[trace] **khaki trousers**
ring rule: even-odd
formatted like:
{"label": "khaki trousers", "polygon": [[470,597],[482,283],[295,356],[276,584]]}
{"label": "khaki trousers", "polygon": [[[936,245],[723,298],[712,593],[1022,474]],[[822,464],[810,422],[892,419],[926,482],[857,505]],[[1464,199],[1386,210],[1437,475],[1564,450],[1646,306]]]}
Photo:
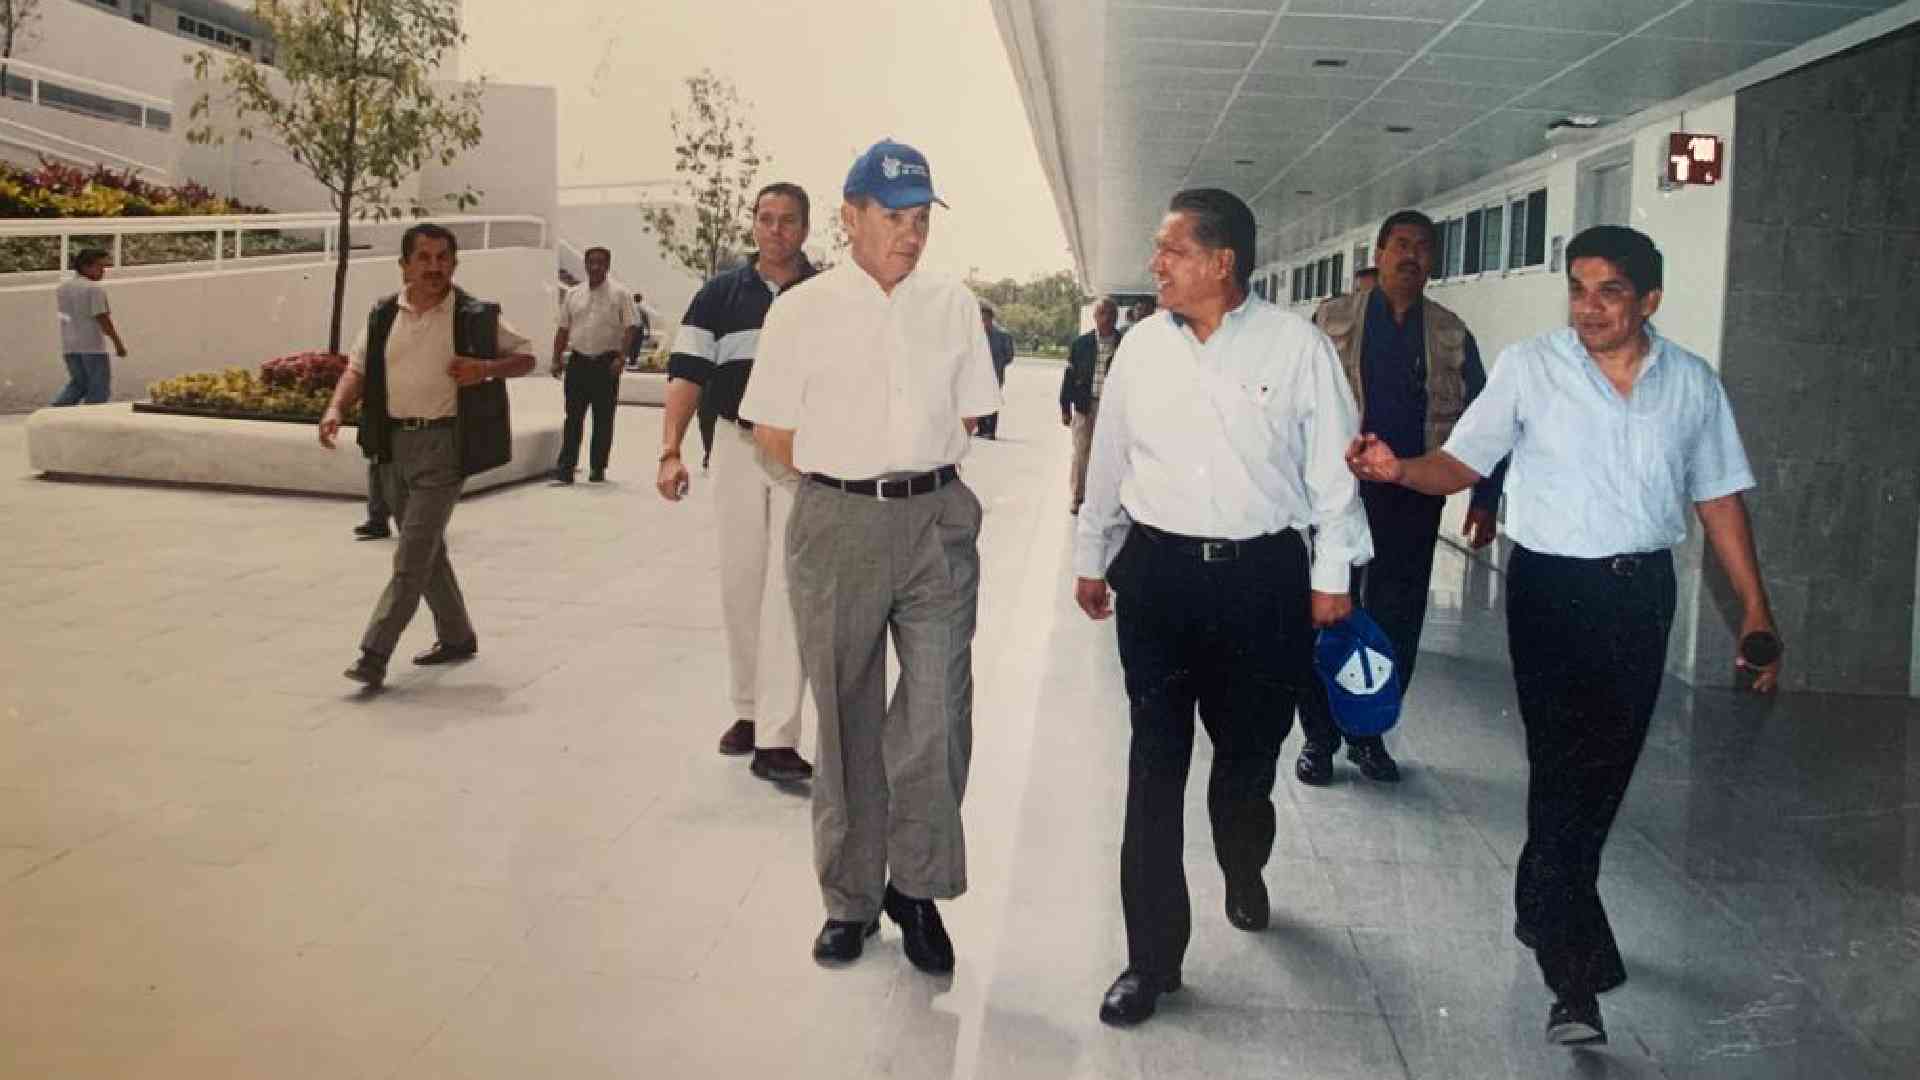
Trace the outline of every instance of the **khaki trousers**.
{"label": "khaki trousers", "polygon": [[423,597],[432,613],[438,640],[455,646],[474,641],[476,636],[448,556],[443,534],[464,487],[455,430],[451,425],[417,430],[394,429],[392,433],[393,459],[378,466],[386,499],[400,532],[390,579],[375,608],[360,645],[365,650],[390,658]]}
{"label": "khaki trousers", "polygon": [[[815,865],[829,919],[865,922],[879,915],[886,882],[911,897],[943,899],[961,895],[967,886],[961,807],[970,762],[972,697],[971,644],[977,612],[979,500],[958,479],[935,492],[884,501],[802,481],[786,541],[803,658],[819,714],[818,770],[812,790]],[[887,697],[886,652],[890,636],[901,670],[890,702]]]}
{"label": "khaki trousers", "polygon": [[722,578],[722,607],[729,653],[731,698],[737,719],[754,720],[756,749],[796,748],[800,739],[804,685],[784,556],[785,535],[800,475],[764,457],[747,429],[723,419],[715,432],[712,467]]}
{"label": "khaki trousers", "polygon": [[1077,511],[1084,500],[1087,475],[1094,428],[1099,404],[1097,399],[1091,403],[1090,411],[1083,413],[1076,409],[1073,414],[1071,429],[1073,444],[1073,456],[1070,477],[1070,488],[1073,509]]}

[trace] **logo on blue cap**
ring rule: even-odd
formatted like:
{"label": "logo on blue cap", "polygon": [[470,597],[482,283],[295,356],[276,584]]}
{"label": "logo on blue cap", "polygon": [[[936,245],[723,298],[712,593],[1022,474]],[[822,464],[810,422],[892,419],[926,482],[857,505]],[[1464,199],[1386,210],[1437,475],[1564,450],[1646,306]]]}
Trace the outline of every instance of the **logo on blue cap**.
{"label": "logo on blue cap", "polygon": [[934,192],[929,165],[924,155],[912,147],[889,139],[877,142],[855,160],[847,176],[843,191],[845,197],[868,196],[890,209],[900,209],[935,203],[947,206]]}

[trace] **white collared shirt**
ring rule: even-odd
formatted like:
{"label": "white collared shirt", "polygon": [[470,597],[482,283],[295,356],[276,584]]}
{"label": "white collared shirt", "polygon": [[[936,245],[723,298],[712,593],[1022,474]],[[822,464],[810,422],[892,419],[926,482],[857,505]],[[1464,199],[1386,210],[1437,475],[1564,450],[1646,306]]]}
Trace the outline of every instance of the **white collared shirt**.
{"label": "white collared shirt", "polygon": [[[455,356],[453,325],[455,294],[451,289],[441,301],[429,309],[416,311],[403,288],[398,297],[399,308],[386,343],[387,412],[390,417],[435,419],[457,415],[458,387],[449,370]],[[498,325],[498,351],[501,356],[529,353],[530,341],[515,331],[502,316]],[[364,320],[350,354],[350,365],[355,372],[365,374],[368,328]]]}
{"label": "white collared shirt", "polygon": [[1505,532],[1515,543],[1542,554],[1587,558],[1665,550],[1685,540],[1688,528],[1687,506],[1753,488],[1754,478],[1720,379],[1705,360],[1658,334],[1649,323],[1649,348],[1629,397],[1622,398],[1569,327],[1514,344],[1502,352],[1481,395],[1468,408],[1443,449],[1483,477],[1510,452]]}
{"label": "white collared shirt", "polygon": [[982,417],[999,409],[1000,394],[976,298],[957,280],[915,271],[887,293],[851,259],[784,293],[767,314],[740,414],[744,420],[794,431],[794,465],[798,470],[854,480],[905,472],[923,472],[961,461],[971,444],[961,418]]}
{"label": "white collared shirt", "polygon": [[630,291],[607,278],[597,290],[584,282],[571,286],[565,294],[558,319],[558,327],[568,330],[568,349],[591,356],[623,349],[627,329],[635,323],[634,306]]}
{"label": "white collared shirt", "polygon": [[1370,561],[1373,549],[1357,485],[1343,457],[1358,428],[1357,411],[1331,341],[1309,321],[1250,295],[1202,344],[1187,324],[1162,311],[1134,325],[1122,339],[1101,397],[1084,500],[1078,518],[1074,563],[1077,576],[1101,579],[1133,522],[1192,537],[1246,540],[1288,529],[1313,530],[1312,588],[1340,595],[1350,590],[1350,568]]}

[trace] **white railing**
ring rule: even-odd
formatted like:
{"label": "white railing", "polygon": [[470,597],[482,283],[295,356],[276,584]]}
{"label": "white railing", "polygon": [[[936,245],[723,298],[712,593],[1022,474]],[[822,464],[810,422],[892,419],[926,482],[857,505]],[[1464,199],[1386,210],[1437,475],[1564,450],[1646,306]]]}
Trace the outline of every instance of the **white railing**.
{"label": "white railing", "polygon": [[150,179],[164,180],[168,175],[167,170],[81,141],[7,118],[0,117],[0,143],[17,146],[37,154],[88,165],[115,164],[141,174]]}
{"label": "white railing", "polygon": [[[295,252],[290,256],[329,261],[339,249],[339,216],[325,213],[253,214],[249,215],[32,219],[0,219],[0,241],[36,238],[57,238],[59,272],[69,267],[76,238],[110,240],[113,265],[120,268],[127,236],[213,235],[212,259],[134,265],[140,267],[179,269],[225,269],[228,263],[254,258],[288,258],[290,253],[269,251],[248,255],[245,242],[247,233],[311,232],[319,234],[320,250]],[[472,250],[494,249],[495,227],[533,228],[534,243],[504,242],[499,247],[547,247],[548,226],[545,219],[534,215],[471,214],[353,221],[350,239],[353,249],[372,255],[397,253],[400,234],[412,224],[429,221],[465,235],[461,245]],[[0,273],[0,282],[49,273],[44,269]]]}
{"label": "white railing", "polygon": [[[14,59],[7,59],[0,63],[10,77],[18,74],[29,83],[26,99],[34,104],[58,108],[162,131],[170,130],[173,106],[170,100],[125,87]],[[65,89],[129,105],[135,114],[126,116],[77,107],[73,104],[52,100],[44,92],[46,88]],[[0,93],[6,93],[9,88],[0,86]]]}

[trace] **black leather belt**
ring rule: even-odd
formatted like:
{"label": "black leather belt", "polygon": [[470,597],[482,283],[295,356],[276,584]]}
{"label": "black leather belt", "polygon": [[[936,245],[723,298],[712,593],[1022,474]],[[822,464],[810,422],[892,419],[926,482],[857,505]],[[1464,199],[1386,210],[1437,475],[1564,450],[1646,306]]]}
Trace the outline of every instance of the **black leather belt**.
{"label": "black leather belt", "polygon": [[620,356],[618,350],[610,350],[594,354],[587,354],[578,350],[570,350],[570,356],[591,360],[609,360]]}
{"label": "black leather belt", "polygon": [[420,430],[454,426],[457,420],[455,416],[434,418],[402,417],[390,418],[390,425],[399,430]]}
{"label": "black leather belt", "polygon": [[1630,579],[1645,571],[1650,571],[1661,565],[1671,566],[1671,551],[1660,551],[1622,554],[1600,557],[1582,557],[1549,555],[1520,547],[1528,556],[1556,562],[1597,568],[1615,577]]}
{"label": "black leather belt", "polygon": [[1152,543],[1199,559],[1204,562],[1220,562],[1237,560],[1277,542],[1283,541],[1289,534],[1285,532],[1274,533],[1244,540],[1230,540],[1194,537],[1172,533],[1135,522],[1135,527]]}
{"label": "black leather belt", "polygon": [[806,474],[811,481],[851,494],[876,498],[882,501],[895,500],[933,492],[959,478],[957,466],[949,465],[935,470],[899,480],[871,480],[849,481],[818,473]]}

